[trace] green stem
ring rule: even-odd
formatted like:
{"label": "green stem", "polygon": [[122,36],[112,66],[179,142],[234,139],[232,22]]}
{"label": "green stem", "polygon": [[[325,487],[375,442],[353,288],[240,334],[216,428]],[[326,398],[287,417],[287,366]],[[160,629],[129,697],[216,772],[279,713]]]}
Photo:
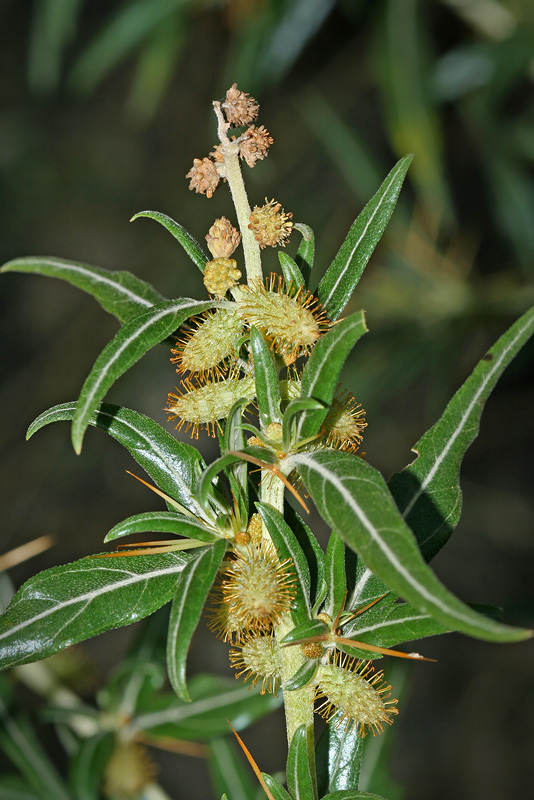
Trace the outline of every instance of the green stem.
{"label": "green stem", "polygon": [[[304,687],[293,691],[284,692],[284,704],[288,742],[290,743],[295,732],[303,723],[309,730],[313,730],[313,717],[314,691],[313,687]],[[263,478],[261,486],[261,501],[270,505],[283,514],[284,498],[284,484],[275,476],[270,473],[263,472]],[[292,676],[297,671],[304,661],[300,646],[280,648],[281,672],[282,684]],[[294,626],[290,614],[286,614],[275,628],[275,636],[279,642]]]}
{"label": "green stem", "polygon": [[214,108],[218,121],[218,136],[224,150],[224,161],[216,164],[219,174],[227,180],[231,193],[236,212],[238,224],[240,229],[248,284],[261,282],[263,278],[261,263],[261,252],[252,232],[248,227],[251,211],[241,171],[239,160],[239,146],[237,141],[231,141],[227,135],[229,125],[225,122],[219,102],[214,102]]}

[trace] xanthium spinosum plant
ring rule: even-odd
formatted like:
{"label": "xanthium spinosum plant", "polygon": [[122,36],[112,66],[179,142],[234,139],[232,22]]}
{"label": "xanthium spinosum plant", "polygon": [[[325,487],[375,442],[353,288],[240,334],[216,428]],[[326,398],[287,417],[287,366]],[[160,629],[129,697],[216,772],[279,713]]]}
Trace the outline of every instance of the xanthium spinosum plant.
{"label": "xanthium spinosum plant", "polygon": [[[191,234],[165,214],[148,210],[133,216],[153,218],[172,234],[202,274],[207,295],[202,299],[165,299],[150,285],[127,272],[114,272],[54,258],[20,258],[2,268],[62,278],[86,291],[121,322],[119,331],[98,357],[76,401],[46,410],[29,426],[28,437],[52,421],[71,420],[73,446],[79,454],[88,425],[102,428],[123,445],[148,474],[151,488],[166,502],[166,510],[135,515],[116,525],[106,536],[107,543],[135,533],[161,533],[174,538],[139,543],[44,571],[21,587],[0,619],[0,662],[3,669],[39,660],[101,632],[142,619],[171,601],[167,638],[167,674],[174,692],[151,708],[141,690],[130,708],[127,727],[108,760],[108,776],[128,748],[149,737],[184,737],[183,717],[195,722],[199,700],[209,703],[224,693],[225,703],[213,702],[203,738],[221,734],[228,718],[241,728],[283,700],[288,742],[287,792],[273,777],[257,773],[269,798],[324,798],[336,791],[357,791],[362,736],[381,733],[398,712],[393,690],[373,661],[386,655],[420,660],[419,654],[391,649],[409,641],[454,630],[496,643],[526,639],[530,632],[502,624],[451,595],[427,564],[447,542],[459,519],[461,504],[459,472],[464,453],[477,434],[482,407],[502,372],[534,330],[534,309],[527,311],[489,350],[432,428],[413,446],[417,458],[387,483],[359,452],[366,425],[365,412],[352,393],[339,389],[340,373],[350,352],[367,330],[363,311],[342,316],[393,210],[412,157],[401,158],[352,225],[342,246],[315,288],[309,288],[314,255],[314,234],[273,198],[250,208],[242,172],[266,157],[273,138],[263,125],[256,126],[259,104],[234,84],[222,102],[213,102],[219,141],[208,157],[197,158],[187,175],[191,189],[209,198],[225,182],[231,191],[236,225],[224,216],[215,220],[205,237],[210,256]],[[112,384],[153,346],[170,341],[178,387],[168,393],[166,411],[176,428],[197,439],[202,429],[219,439],[221,456],[207,466],[198,450],[140,412],[102,402]],[[230,664],[242,684],[210,684],[206,699],[196,679],[186,680],[186,655],[204,608],[210,630],[228,643]],[[294,257],[279,249],[281,275],[262,273],[262,251],[268,247],[283,248],[297,236],[299,243]],[[306,523],[310,499],[332,532],[325,553]],[[315,758],[312,735],[315,710],[328,721]],[[340,775],[334,768],[342,748],[351,773]],[[347,547],[355,552],[358,560],[346,559]]]}

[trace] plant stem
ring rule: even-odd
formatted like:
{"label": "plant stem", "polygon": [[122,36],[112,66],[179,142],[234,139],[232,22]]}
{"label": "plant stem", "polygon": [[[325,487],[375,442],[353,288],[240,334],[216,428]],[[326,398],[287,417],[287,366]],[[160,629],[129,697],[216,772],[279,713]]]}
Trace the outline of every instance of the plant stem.
{"label": "plant stem", "polygon": [[[284,704],[288,742],[290,744],[295,731],[303,724],[307,725],[308,730],[313,729],[313,714],[314,692],[313,687],[304,687],[293,691],[284,692]],[[263,478],[261,486],[261,500],[283,514],[284,498],[284,484],[271,473],[263,472]],[[281,674],[282,684],[295,674],[304,661],[300,646],[280,648]],[[294,627],[291,615],[287,613],[275,627],[275,635],[278,642]]]}
{"label": "plant stem", "polygon": [[261,282],[263,278],[260,248],[248,226],[251,211],[241,171],[239,160],[239,146],[237,141],[231,141],[228,137],[227,133],[229,126],[224,119],[220,104],[216,100],[213,105],[218,121],[218,136],[224,150],[224,161],[216,164],[219,174],[228,181],[236,212],[238,224],[240,229],[248,284]]}

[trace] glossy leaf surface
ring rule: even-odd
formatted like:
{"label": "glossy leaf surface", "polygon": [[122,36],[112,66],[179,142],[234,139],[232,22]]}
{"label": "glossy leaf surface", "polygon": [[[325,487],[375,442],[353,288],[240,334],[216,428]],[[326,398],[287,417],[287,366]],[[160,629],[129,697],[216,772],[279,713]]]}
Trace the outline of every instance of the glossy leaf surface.
{"label": "glossy leaf surface", "polygon": [[330,536],[327,547],[326,554],[326,581],[328,588],[328,593],[325,602],[324,611],[334,620],[344,605],[347,591],[345,565],[345,546],[343,540],[334,530]]}
{"label": "glossy leaf surface", "polygon": [[82,388],[73,420],[72,431],[73,447],[78,454],[81,450],[84,434],[92,416],[98,405],[115,381],[155,345],[159,343],[179,327],[182,322],[189,317],[205,310],[211,306],[212,302],[200,302],[186,298],[174,301],[168,301],[158,305],[128,321],[117,333],[100,354]]}
{"label": "glossy leaf surface", "polygon": [[286,286],[287,288],[291,285],[297,289],[304,286],[305,284],[304,278],[296,262],[286,253],[280,250],[278,254],[279,259]]}
{"label": "glossy leaf surface", "polygon": [[312,730],[308,736],[305,724],[301,726],[294,732],[289,749],[286,772],[288,789],[294,800],[317,800],[317,790],[314,766],[314,759],[308,750],[313,745]]}
{"label": "glossy leaf surface", "polygon": [[[205,513],[195,497],[196,484],[204,465],[202,457],[198,451],[190,445],[177,440],[160,425],[141,413],[111,404],[101,404],[93,414],[89,421],[90,425],[103,429],[124,446],[152,479],[158,488],[196,515],[205,518]],[[72,420],[77,404],[72,402],[58,405],[41,414],[30,426],[27,433],[28,439],[38,430],[51,422]]]}
{"label": "glossy leaf surface", "polygon": [[158,222],[166,228],[182,246],[195,265],[203,272],[207,262],[211,260],[211,256],[206,254],[198,242],[185,228],[168,216],[160,212],[147,210],[139,212],[132,217],[130,222],[142,217],[150,218]]}
{"label": "glossy leaf surface", "polygon": [[171,610],[167,643],[167,663],[169,679],[178,697],[190,702],[190,698],[186,684],[186,659],[191,640],[201,615],[207,595],[211,588],[226,550],[226,541],[219,541],[195,555],[184,568],[178,578]]}
{"label": "glossy leaf surface", "polygon": [[0,271],[30,273],[62,279],[93,296],[106,311],[112,314],[122,323],[155,305],[159,304],[167,300],[149,284],[127,271],[111,271],[77,262],[57,258],[43,257],[28,257],[13,260],[5,264]]}
{"label": "glossy leaf surface", "polygon": [[262,771],[262,776],[269,790],[273,796],[275,800],[292,800],[286,789],[271,776],[263,772]]}
{"label": "glossy leaf surface", "polygon": [[335,320],[339,317],[349,300],[393,212],[405,176],[413,157],[409,155],[401,159],[390,172],[377,192],[365,207],[352,225],[345,240],[320,283],[317,292],[317,296],[325,308],[329,319]]}
{"label": "glossy leaf surface", "polygon": [[352,789],[358,786],[363,750],[363,737],[359,736],[357,729],[349,732],[346,725],[336,723],[339,714],[334,716],[324,729],[316,746],[317,774],[319,793],[322,798],[327,792],[334,792]]}
{"label": "glossy leaf surface", "polygon": [[499,624],[475,612],[451,594],[440,582],[421,556],[416,540],[399,513],[382,476],[362,459],[347,453],[332,451],[323,451],[315,453],[298,454],[292,458],[304,482],[322,517],[358,555],[366,566],[381,580],[399,595],[446,626],[479,638],[496,641],[514,641],[528,638],[530,631]]}
{"label": "glossy leaf surface", "polygon": [[315,244],[314,233],[311,227],[302,223],[295,223],[293,227],[302,234],[302,239],[295,258],[295,261],[300,270],[304,280],[306,287],[308,287],[310,283],[311,272],[313,267],[315,251]]}
{"label": "glossy leaf surface", "polygon": [[149,615],[172,598],[177,579],[189,559],[187,555],[175,552],[154,555],[107,558],[90,557],[43,571],[23,584],[0,619],[0,669],[43,658],[104,631],[130,624]]}
{"label": "glossy leaf surface", "polygon": [[272,353],[263,336],[256,328],[252,326],[251,333],[251,347],[253,356],[258,408],[261,425],[263,429],[271,422],[281,422],[279,385],[277,373],[273,359]]}
{"label": "glossy leaf surface", "polygon": [[318,432],[332,402],[342,368],[347,357],[356,343],[367,330],[364,312],[360,311],[342,320],[318,340],[303,370],[301,388],[301,397],[308,397],[319,401],[325,405],[323,409],[303,414],[297,427],[297,439],[303,439],[314,435]]}
{"label": "glossy leaf surface", "polygon": [[131,534],[152,532],[165,533],[170,533],[174,535],[200,540],[209,543],[217,540],[216,535],[201,524],[179,513],[162,511],[158,512],[147,512],[132,516],[114,526],[106,535],[104,542],[108,542]]}

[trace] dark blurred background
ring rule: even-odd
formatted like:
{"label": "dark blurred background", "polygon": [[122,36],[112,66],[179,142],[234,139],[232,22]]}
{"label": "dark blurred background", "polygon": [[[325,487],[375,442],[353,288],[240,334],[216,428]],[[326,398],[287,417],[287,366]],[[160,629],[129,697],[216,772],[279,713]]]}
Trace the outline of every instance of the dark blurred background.
{"label": "dark blurred background", "polygon": [[[200,275],[171,236],[150,220],[128,221],[137,210],[156,209],[172,216],[201,240],[216,216],[233,214],[224,185],[211,200],[188,192],[185,176],[194,158],[206,156],[217,140],[211,105],[234,81],[260,101],[260,120],[275,138],[269,158],[245,175],[252,204],[274,197],[316,231],[316,282],[335,253],[354,218],[400,156],[412,151],[415,158],[392,221],[354,297],[352,309],[365,308],[370,329],[344,372],[345,384],[367,408],[366,455],[387,477],[411,460],[410,449],[494,340],[534,301],[534,4],[527,0],[78,0],[4,0],[0,5],[0,67],[1,261],[24,255],[54,255],[113,269],[127,269],[152,282],[166,296],[204,297]],[[81,458],[73,455],[67,425],[50,426],[25,444],[25,428],[45,407],[75,398],[96,356],[118,327],[89,297],[55,280],[8,273],[0,282],[2,381],[0,385],[3,513],[1,552],[46,533],[55,536],[55,547],[9,573],[16,587],[37,570],[97,551],[108,528],[130,514],[159,507],[153,496],[124,472],[133,465],[127,453],[101,432],[89,431]],[[499,647],[452,635],[422,643],[420,649],[439,663],[407,665],[400,713],[391,733],[393,800],[494,800],[522,795],[534,781],[534,648],[531,643]],[[534,344],[519,354],[487,404],[480,433],[463,465],[464,515],[455,535],[434,565],[441,579],[464,600],[503,606],[505,622],[533,626]],[[113,387],[108,400],[143,411],[166,425],[162,408],[177,379],[163,346],[153,351]],[[276,718],[270,725],[270,749],[260,722],[246,740],[264,770],[283,768],[284,728]],[[86,648],[103,677],[128,643],[128,629],[101,636]],[[173,798],[184,797],[183,774],[202,766],[178,756],[165,762],[162,780]],[[192,652],[192,668],[202,669],[213,640],[203,633]],[[195,776],[196,798],[212,797],[207,780]],[[224,648],[209,662],[226,671]],[[214,445],[205,436],[200,447],[209,459]],[[287,250],[295,253],[297,234]]]}

